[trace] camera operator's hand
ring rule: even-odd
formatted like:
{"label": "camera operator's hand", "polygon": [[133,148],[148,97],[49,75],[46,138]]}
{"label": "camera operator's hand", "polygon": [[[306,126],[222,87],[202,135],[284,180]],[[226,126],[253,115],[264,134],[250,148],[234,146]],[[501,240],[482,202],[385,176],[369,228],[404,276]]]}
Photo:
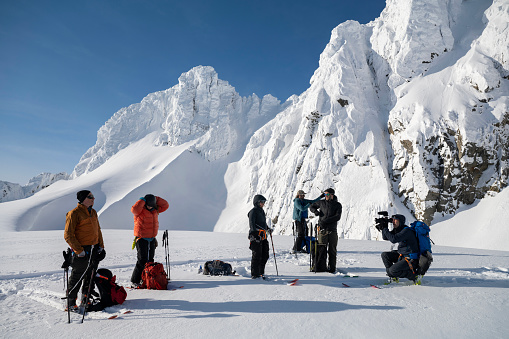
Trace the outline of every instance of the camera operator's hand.
{"label": "camera operator's hand", "polygon": [[380,231],[381,231],[385,228],[388,228],[388,221],[387,221],[383,219],[379,220],[376,220],[376,224],[375,227]]}

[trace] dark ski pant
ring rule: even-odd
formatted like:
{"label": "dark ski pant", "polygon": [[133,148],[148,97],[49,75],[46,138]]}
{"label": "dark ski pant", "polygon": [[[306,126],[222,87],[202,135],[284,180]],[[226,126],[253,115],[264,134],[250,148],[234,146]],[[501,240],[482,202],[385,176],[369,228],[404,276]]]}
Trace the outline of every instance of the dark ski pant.
{"label": "dark ski pant", "polygon": [[335,272],[336,270],[337,253],[338,235],[337,230],[332,231],[320,231],[318,238],[318,258],[317,263],[324,259],[323,257],[328,255],[328,266],[327,271],[331,272]]}
{"label": "dark ski pant", "polygon": [[147,262],[153,262],[155,253],[155,240],[150,241],[140,238],[136,241],[137,257],[137,262],[133,271],[131,279],[131,283],[138,284],[142,281],[141,280],[142,273]]}
{"label": "dark ski pant", "polygon": [[83,257],[78,257],[75,253],[71,266],[72,268],[68,286],[69,290],[69,298],[71,306],[76,301],[81,284],[82,286],[82,294],[87,294],[88,288],[91,278],[92,269],[97,269],[98,263],[92,262],[89,268],[90,250],[91,246],[84,246],[86,252],[88,251],[87,255]]}
{"label": "dark ski pant", "polygon": [[389,251],[381,253],[382,260],[386,268],[387,275],[390,277],[399,278],[406,278],[411,280],[415,279],[417,270],[417,266],[414,262],[414,260],[411,260],[412,265],[414,272],[413,272],[408,263],[397,251]]}
{"label": "dark ski pant", "polygon": [[307,226],[306,219],[302,218],[300,221],[296,220],[294,221],[295,225],[296,239],[292,250],[297,252],[302,250],[302,246],[305,241],[305,237],[307,234]]}
{"label": "dark ski pant", "polygon": [[267,239],[260,241],[250,241],[250,248],[252,252],[251,271],[251,277],[258,277],[265,274],[265,265],[269,258],[269,245]]}

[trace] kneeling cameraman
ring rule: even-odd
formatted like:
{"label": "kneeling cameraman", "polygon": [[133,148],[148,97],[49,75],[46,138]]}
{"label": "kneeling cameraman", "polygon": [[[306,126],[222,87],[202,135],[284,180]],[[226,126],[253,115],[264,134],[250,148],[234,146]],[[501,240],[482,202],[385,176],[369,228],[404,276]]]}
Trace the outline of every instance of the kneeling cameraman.
{"label": "kneeling cameraman", "polygon": [[[417,276],[418,260],[414,259],[415,254],[419,252],[419,247],[417,238],[413,230],[405,226],[406,219],[403,215],[397,214],[390,218],[376,218],[377,223],[376,228],[381,231],[384,240],[388,240],[392,243],[399,243],[397,251],[388,251],[381,254],[382,260],[386,268],[387,275],[390,277],[391,281],[396,281],[400,278],[406,278],[410,280],[415,280]],[[389,232],[388,224],[390,221],[393,225],[393,230]],[[379,212],[379,214],[388,216],[387,212]]]}

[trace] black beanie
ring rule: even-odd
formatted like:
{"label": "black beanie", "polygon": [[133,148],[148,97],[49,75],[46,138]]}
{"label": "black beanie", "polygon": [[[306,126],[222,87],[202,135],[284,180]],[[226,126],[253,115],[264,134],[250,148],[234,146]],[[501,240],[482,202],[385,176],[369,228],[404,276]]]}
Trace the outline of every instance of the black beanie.
{"label": "black beanie", "polygon": [[88,190],[82,190],[77,193],[77,198],[80,203],[82,203],[87,197],[91,192]]}
{"label": "black beanie", "polygon": [[333,188],[329,188],[325,190],[324,193],[329,193],[334,195],[335,193],[335,192]]}
{"label": "black beanie", "polygon": [[157,208],[157,201],[155,196],[151,194],[146,194],[144,198],[145,198],[146,206],[154,208]]}

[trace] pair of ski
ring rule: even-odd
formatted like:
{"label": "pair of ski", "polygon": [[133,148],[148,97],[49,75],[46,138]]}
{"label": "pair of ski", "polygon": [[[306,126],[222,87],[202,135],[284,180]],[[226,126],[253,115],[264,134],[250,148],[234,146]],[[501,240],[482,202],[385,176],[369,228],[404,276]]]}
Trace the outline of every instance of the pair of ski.
{"label": "pair of ski", "polygon": [[[101,315],[105,313],[107,314],[108,312],[101,311],[94,313],[100,316],[99,318],[97,319],[102,319],[107,320],[116,319],[124,315],[133,313],[133,311],[131,310],[124,310],[126,311],[119,312],[109,316],[103,318]],[[76,313],[80,315],[83,315],[83,310],[75,310],[77,311],[72,311],[70,312]],[[89,313],[90,318],[92,319],[97,318],[94,316],[90,316],[91,314]]]}
{"label": "pair of ski", "polygon": [[[421,285],[420,280],[419,282],[410,284],[404,283],[404,285],[408,286],[417,285]],[[381,289],[381,287],[377,285],[371,284],[370,283],[370,287],[377,289]],[[383,284],[385,285],[396,284],[400,283],[398,282],[387,282]],[[345,287],[351,287],[350,285],[343,283],[341,284]]]}
{"label": "pair of ski", "polygon": [[119,316],[132,313],[134,312],[130,310],[126,310],[128,311],[125,311],[119,314],[115,314],[105,319],[109,320],[114,319],[118,319],[119,317]]}
{"label": "pair of ski", "polygon": [[[290,280],[288,281],[284,280],[285,284],[289,286],[294,286],[298,283],[299,279],[298,278],[296,279]],[[272,281],[277,282],[281,280],[283,279],[281,279],[275,278],[277,279],[270,278],[266,276],[265,275],[262,279],[266,281]]]}

